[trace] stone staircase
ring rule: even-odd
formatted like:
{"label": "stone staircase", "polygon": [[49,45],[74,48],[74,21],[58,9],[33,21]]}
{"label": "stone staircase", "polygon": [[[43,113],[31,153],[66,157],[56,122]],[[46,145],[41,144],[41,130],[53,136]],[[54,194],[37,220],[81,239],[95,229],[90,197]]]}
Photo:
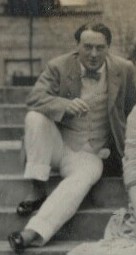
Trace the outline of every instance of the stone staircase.
{"label": "stone staircase", "polygon": [[[16,207],[19,202],[23,200],[25,196],[31,189],[31,182],[23,179],[23,169],[20,162],[20,158],[21,138],[23,134],[24,118],[26,111],[25,100],[30,88],[26,87],[21,88],[19,87],[16,88],[8,87],[0,89],[0,255],[4,255],[15,254],[11,250],[7,241],[7,235],[13,231],[20,230],[28,220],[30,218],[21,218],[16,215]],[[113,178],[105,177],[107,178],[102,178],[89,194],[83,202],[76,215],[60,230],[46,247],[40,248],[31,248],[26,250],[24,254],[51,255],[63,255],[67,253],[67,251],[71,249],[83,241],[89,241],[94,242],[103,237],[104,230],[108,220],[115,208],[118,208],[127,204],[127,196],[124,189],[122,179],[117,177],[111,177]],[[49,193],[53,190],[60,180],[60,176],[56,173],[52,171],[47,192]]]}

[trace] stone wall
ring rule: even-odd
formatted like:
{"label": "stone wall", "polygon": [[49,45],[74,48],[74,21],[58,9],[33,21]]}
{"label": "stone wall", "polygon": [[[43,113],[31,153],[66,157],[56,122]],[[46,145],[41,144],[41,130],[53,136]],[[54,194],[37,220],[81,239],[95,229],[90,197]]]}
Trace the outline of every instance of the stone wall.
{"label": "stone wall", "polygon": [[[33,23],[33,58],[41,59],[41,70],[43,69],[47,61],[53,57],[57,56],[72,49],[76,47],[73,35],[74,32],[80,25],[89,21],[94,22],[98,21],[102,21],[111,27],[113,35],[113,42],[111,50],[115,53],[127,57],[129,49],[135,37],[136,31],[135,24],[136,2],[135,0],[119,0],[100,0],[103,5],[103,13],[98,12],[87,12],[79,13],[75,15],[70,14],[66,15],[55,15],[50,17],[34,18]],[[9,78],[6,71],[6,66],[7,60],[12,60],[29,58],[29,48],[30,22],[29,18],[15,17],[0,16],[0,29],[1,33],[0,40],[0,86],[9,85]],[[0,5],[4,0],[0,0]]]}
{"label": "stone wall", "polygon": [[129,48],[130,50],[131,46],[135,40],[136,36],[136,1],[134,0],[118,0],[103,0],[104,9],[104,13],[103,16],[106,23],[111,27],[113,35],[113,47],[114,51],[121,55],[125,57],[127,57],[129,53]]}
{"label": "stone wall", "polygon": [[[60,16],[40,18],[35,18],[33,22],[33,58],[41,58],[41,69],[43,69],[48,60],[54,57],[74,49],[76,46],[73,34],[78,27],[82,24],[92,20],[92,22],[97,19],[98,20],[102,20],[99,14],[94,16],[90,15],[86,16],[79,15],[75,16],[72,15],[68,16],[64,16],[58,17]],[[8,84],[9,79],[6,75],[5,70],[5,61],[13,59],[29,58],[29,24],[30,20],[25,18],[0,17],[0,28],[1,32],[0,43],[0,56],[1,54],[0,63],[0,84]]]}

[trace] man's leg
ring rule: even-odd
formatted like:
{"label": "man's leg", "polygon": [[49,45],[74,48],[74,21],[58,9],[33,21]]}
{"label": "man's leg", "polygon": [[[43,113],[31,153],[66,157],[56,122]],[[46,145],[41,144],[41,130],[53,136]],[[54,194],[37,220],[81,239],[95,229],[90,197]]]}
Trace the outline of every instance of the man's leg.
{"label": "man's leg", "polygon": [[25,229],[21,234],[22,234],[25,244],[28,245],[37,237],[39,236],[39,244],[44,244],[49,241],[52,236],[61,228],[66,221],[67,221],[74,215],[85,196],[93,185],[100,179],[102,172],[103,167],[102,162],[97,156],[85,152],[75,153],[68,150],[64,156],[62,164],[63,169],[62,174],[66,177],[58,186],[43,204],[36,216],[35,216],[30,220]]}
{"label": "man's leg", "polygon": [[[46,195],[46,183],[49,178],[50,171],[51,167],[51,163],[58,164],[61,157],[63,144],[62,140],[61,135],[54,122],[50,121],[48,118],[41,114],[33,111],[28,113],[25,120],[25,145],[27,160],[25,171],[25,178],[33,180],[33,186],[31,191],[26,198],[18,207],[17,211],[19,215],[25,215],[33,208],[29,208],[31,204],[30,202],[34,200],[34,206],[36,199],[40,205]],[[38,200],[41,199],[41,201]]]}

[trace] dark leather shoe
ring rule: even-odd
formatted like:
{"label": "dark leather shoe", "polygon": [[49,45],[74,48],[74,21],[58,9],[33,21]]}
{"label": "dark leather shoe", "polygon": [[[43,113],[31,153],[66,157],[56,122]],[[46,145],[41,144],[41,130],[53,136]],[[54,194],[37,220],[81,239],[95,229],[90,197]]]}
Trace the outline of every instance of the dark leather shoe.
{"label": "dark leather shoe", "polygon": [[25,249],[24,245],[24,242],[23,237],[22,237],[20,232],[14,232],[8,236],[8,240],[11,247],[14,251],[16,254],[20,254],[24,252],[24,247]]}
{"label": "dark leather shoe", "polygon": [[27,216],[31,215],[31,213],[39,209],[44,201],[45,201],[47,197],[45,196],[41,198],[33,201],[24,201],[19,204],[17,208],[17,214],[20,216]]}

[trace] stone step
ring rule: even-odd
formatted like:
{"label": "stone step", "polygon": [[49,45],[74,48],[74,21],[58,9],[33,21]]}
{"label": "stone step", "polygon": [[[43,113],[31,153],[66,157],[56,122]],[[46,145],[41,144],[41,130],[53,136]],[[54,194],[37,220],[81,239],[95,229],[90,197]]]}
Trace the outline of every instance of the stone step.
{"label": "stone step", "polygon": [[6,103],[13,104],[22,104],[26,102],[27,96],[32,88],[33,87],[26,87],[22,86],[24,87],[8,87],[0,88],[0,104],[8,104]]}
{"label": "stone step", "polygon": [[[24,161],[23,159],[25,155],[24,154],[26,153],[22,153],[21,148],[22,144],[21,140],[16,140],[8,141],[10,140],[4,141],[6,140],[2,141],[1,139],[0,144],[0,174],[19,174],[23,173],[24,169]],[[119,170],[120,175],[121,173],[120,169],[117,169],[117,166],[115,165],[116,166],[113,165],[112,169],[106,170],[106,172],[110,177],[112,173],[112,175],[113,176],[119,176],[118,173]],[[115,171],[114,171],[114,167],[115,167]],[[114,172],[116,173],[114,174],[113,174]]]}
{"label": "stone step", "polygon": [[23,164],[21,162],[21,157],[20,153],[21,145],[21,141],[17,140],[13,141],[0,141],[0,173],[3,174],[16,174],[23,173]]}
{"label": "stone step", "polygon": [[[50,242],[50,243],[45,246],[47,247],[37,248],[35,247],[26,249],[24,253],[22,254],[27,255],[66,255],[68,251],[72,250],[75,247],[81,243],[82,242],[63,241],[61,241],[56,242]],[[0,255],[15,255],[15,254],[11,249],[8,242],[6,241],[0,241]]]}
{"label": "stone step", "polygon": [[[10,205],[16,204],[25,197],[30,187],[30,182],[23,179],[24,166],[21,164],[20,155],[20,148],[21,144],[20,141],[0,141],[0,187],[1,193],[0,200],[0,204],[4,205],[10,203]],[[117,177],[112,178],[103,178],[102,180],[94,190],[93,199],[93,204],[97,206],[101,206],[108,207],[112,205],[118,206],[126,204],[126,195],[124,187],[121,179]],[[57,173],[53,171],[51,175],[52,176],[49,185],[51,187],[51,191],[57,185],[60,179]],[[10,198],[9,194],[12,196]],[[11,192],[9,193],[9,189]],[[90,202],[90,196],[89,199]],[[96,193],[95,191],[96,188]]]}
{"label": "stone step", "polygon": [[[104,230],[111,215],[113,214],[114,210],[112,209],[104,209],[98,208],[100,209],[79,210],[74,217],[61,228],[58,232],[53,239],[53,240],[58,241],[77,241],[98,240],[103,237],[104,233]],[[29,218],[22,218],[16,215],[15,208],[6,208],[2,207],[4,208],[0,208],[0,240],[7,240],[7,235],[12,232],[17,230],[21,231],[26,224],[28,222]]]}
{"label": "stone step", "polygon": [[[20,175],[7,175],[3,174],[5,175],[0,175],[0,205],[3,206],[17,206],[17,204],[21,201],[31,192],[32,186],[31,180],[28,180],[24,179],[24,177]],[[59,175],[54,173],[51,173],[50,179],[48,183],[47,190],[48,195],[57,185],[61,179]]]}
{"label": "stone step", "polygon": [[24,134],[24,127],[23,125],[19,125],[15,124],[17,125],[11,124],[13,125],[9,124],[7,125],[0,125],[0,141],[11,140],[18,140],[22,139],[22,138]]}
{"label": "stone step", "polygon": [[0,104],[0,121],[1,125],[7,125],[20,124],[24,124],[24,120],[26,113],[26,111],[27,109],[25,104]]}
{"label": "stone step", "polygon": [[[102,207],[103,208],[109,208],[114,207],[118,208],[121,206],[126,206],[127,204],[127,195],[124,188],[122,179],[117,177],[103,177],[93,188],[86,197],[82,205],[82,208],[93,208],[97,207],[98,208]],[[3,206],[15,206],[27,196],[27,194],[31,192],[32,186],[31,181],[29,180],[24,180],[23,176],[19,175],[0,175],[0,205]],[[59,183],[61,180],[61,178],[58,173],[52,172],[46,189],[48,195],[52,192]]]}

